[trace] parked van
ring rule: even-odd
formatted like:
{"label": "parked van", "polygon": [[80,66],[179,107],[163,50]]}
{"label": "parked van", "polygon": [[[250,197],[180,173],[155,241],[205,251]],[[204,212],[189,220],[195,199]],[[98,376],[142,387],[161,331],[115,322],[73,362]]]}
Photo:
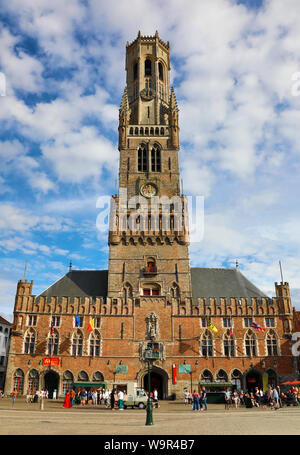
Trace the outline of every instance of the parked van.
{"label": "parked van", "polygon": [[141,409],[145,409],[148,401],[148,397],[146,393],[143,388],[139,387],[136,382],[129,382],[127,383],[114,383],[114,387],[117,391],[122,390],[124,393],[124,408],[131,407],[137,407]]}

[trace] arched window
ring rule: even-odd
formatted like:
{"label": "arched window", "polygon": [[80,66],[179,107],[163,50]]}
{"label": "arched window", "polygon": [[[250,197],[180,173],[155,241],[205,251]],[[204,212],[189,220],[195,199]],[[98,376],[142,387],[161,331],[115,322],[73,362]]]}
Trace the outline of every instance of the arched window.
{"label": "arched window", "polygon": [[89,381],[89,378],[87,373],[83,370],[81,370],[78,375],[78,381],[82,381],[83,382]]}
{"label": "arched window", "polygon": [[212,336],[210,331],[206,330],[202,338],[201,343],[201,352],[202,356],[206,357],[210,357],[213,356],[213,347]]}
{"label": "arched window", "polygon": [[151,153],[151,171],[154,172],[161,172],[161,152],[159,147],[156,143],[152,148]]}
{"label": "arched window", "polygon": [[62,392],[64,396],[67,392],[71,392],[73,388],[74,380],[73,374],[68,370],[64,372],[63,379],[63,390]]}
{"label": "arched window", "polygon": [[254,334],[250,329],[246,334],[245,337],[245,351],[246,355],[251,357],[257,355],[256,338]]}
{"label": "arched window", "polygon": [[39,388],[39,375],[37,370],[33,369],[34,370],[31,370],[29,374],[28,387],[29,390],[31,395],[35,395],[36,392]]}
{"label": "arched window", "polygon": [[13,390],[15,390],[21,395],[23,394],[24,382],[24,373],[21,369],[17,369],[14,375],[13,380]]}
{"label": "arched window", "polygon": [[212,373],[208,370],[206,368],[201,375],[201,382],[209,383],[213,382],[213,377]]}
{"label": "arched window", "polygon": [[228,378],[227,374],[224,370],[220,369],[217,374],[216,377],[217,382],[228,382]]}
{"label": "arched window", "polygon": [[163,73],[163,66],[161,62],[158,63],[159,76],[159,80],[163,81],[164,80]]}
{"label": "arched window", "polygon": [[150,59],[146,59],[145,62],[145,76],[151,76],[151,61]]}
{"label": "arched window", "polygon": [[237,390],[240,390],[241,388],[242,378],[242,374],[239,370],[235,369],[231,374],[231,383],[235,386]]}
{"label": "arched window", "polygon": [[29,354],[33,354],[35,349],[35,345],[36,335],[34,330],[33,329],[29,329],[26,333],[24,343],[24,353]]}
{"label": "arched window", "polygon": [[89,341],[89,355],[93,357],[99,357],[100,355],[100,350],[101,340],[100,333],[97,331],[95,331],[91,333]]}
{"label": "arched window", "polygon": [[228,332],[224,335],[223,343],[224,351],[224,355],[228,357],[232,357],[235,356],[235,352],[234,339],[230,336]]}
{"label": "arched window", "polygon": [[275,371],[271,369],[269,369],[265,372],[268,374],[268,385],[275,386],[277,386],[277,375]]}
{"label": "arched window", "polygon": [[143,144],[139,146],[138,153],[138,171],[141,172],[145,172],[148,170],[148,166],[147,153],[146,146]]}
{"label": "arched window", "polygon": [[275,332],[272,330],[270,330],[267,335],[266,338],[266,342],[267,354],[270,356],[276,356],[278,355],[277,338]]}
{"label": "arched window", "polygon": [[49,335],[48,339],[47,350],[47,354],[51,356],[52,355],[57,355],[58,353],[59,337],[57,331],[54,331],[54,333]]}
{"label": "arched window", "polygon": [[78,330],[78,331],[74,333],[72,340],[72,355],[75,356],[81,356],[83,353],[83,336],[81,332],[81,331]]}
{"label": "arched window", "polygon": [[93,381],[98,382],[104,382],[104,376],[100,371],[96,371],[93,375]]}
{"label": "arched window", "polygon": [[126,283],[123,288],[123,296],[125,304],[127,304],[129,298],[132,298],[132,286],[128,283]]}

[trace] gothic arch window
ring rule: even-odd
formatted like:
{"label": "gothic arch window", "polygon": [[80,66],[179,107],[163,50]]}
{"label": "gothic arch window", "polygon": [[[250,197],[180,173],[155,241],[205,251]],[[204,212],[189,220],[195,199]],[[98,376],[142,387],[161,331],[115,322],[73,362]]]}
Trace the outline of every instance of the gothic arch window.
{"label": "gothic arch window", "polygon": [[100,356],[101,346],[101,336],[99,332],[100,331],[94,331],[92,332],[89,338],[89,355],[93,357],[98,357]]}
{"label": "gothic arch window", "polygon": [[98,382],[104,382],[104,376],[100,371],[96,371],[93,375],[93,381]]}
{"label": "gothic arch window", "polygon": [[275,371],[271,369],[269,369],[265,372],[268,374],[268,385],[275,386],[277,386],[277,375]]}
{"label": "gothic arch window", "polygon": [[237,390],[239,390],[241,389],[242,379],[242,374],[239,370],[235,369],[234,369],[231,374],[231,383],[235,386]]}
{"label": "gothic arch window", "polygon": [[250,330],[249,329],[246,333],[244,341],[245,343],[245,354],[250,357],[257,356],[257,348],[256,337],[254,333]]}
{"label": "gothic arch window", "polygon": [[146,267],[146,272],[149,273],[155,273],[156,271],[156,262],[154,258],[150,257],[151,258],[147,258]]}
{"label": "gothic arch window", "polygon": [[138,171],[141,172],[145,172],[148,170],[148,166],[147,151],[145,144],[141,144],[138,149]]}
{"label": "gothic arch window", "polygon": [[72,355],[75,356],[82,356],[83,354],[83,336],[81,331],[79,330],[78,330],[73,334],[72,341]]}
{"label": "gothic arch window", "polygon": [[21,395],[23,394],[24,384],[24,374],[23,370],[19,369],[17,369],[14,374],[13,379],[13,390],[15,390]]}
{"label": "gothic arch window", "polygon": [[152,70],[152,66],[151,61],[150,59],[146,59],[145,62],[145,76],[151,76]]}
{"label": "gothic arch window", "polygon": [[148,136],[149,136],[149,129],[147,126],[145,129],[145,135]]}
{"label": "gothic arch window", "polygon": [[158,136],[159,136],[159,129],[157,126],[155,129],[155,135]]}
{"label": "gothic arch window", "polygon": [[83,370],[81,370],[78,375],[78,381],[82,381],[83,382],[89,381],[89,377],[87,373]]}
{"label": "gothic arch window", "polygon": [[216,378],[217,382],[228,382],[228,376],[226,372],[222,369],[220,369],[217,373]]}
{"label": "gothic arch window", "polygon": [[154,129],[152,126],[150,129],[150,135],[152,135],[153,137],[154,133]]}
{"label": "gothic arch window", "polygon": [[71,392],[73,388],[74,380],[73,374],[68,370],[66,370],[63,375],[63,394],[64,396],[67,392]]}
{"label": "gothic arch window", "polygon": [[232,336],[230,336],[229,331],[227,331],[224,336],[223,341],[223,345],[224,355],[227,357],[234,357],[235,355],[235,345],[234,340]]}
{"label": "gothic arch window", "polygon": [[203,335],[201,341],[201,355],[204,357],[212,357],[213,355],[213,344],[212,335],[210,331],[208,330],[206,330]]}
{"label": "gothic arch window", "polygon": [[151,171],[154,172],[161,172],[161,152],[160,147],[156,144],[155,143],[151,151]]}
{"label": "gothic arch window", "polygon": [[269,330],[266,336],[266,345],[267,355],[272,356],[277,356],[278,354],[278,346],[276,332],[275,334],[274,330]]}
{"label": "gothic arch window", "polygon": [[132,135],[133,135],[133,127],[130,127],[129,134]]}
{"label": "gothic arch window", "polygon": [[36,333],[34,329],[30,328],[31,329],[28,329],[25,335],[24,342],[24,353],[27,354],[33,354],[35,350]]}
{"label": "gothic arch window", "polygon": [[47,342],[47,355],[57,355],[58,353],[59,340],[59,336],[57,330],[54,330],[54,332],[49,334]]}
{"label": "gothic arch window", "polygon": [[164,75],[163,66],[161,62],[158,63],[159,76],[159,80],[162,81],[164,80]]}
{"label": "gothic arch window", "polygon": [[129,283],[125,283],[123,287],[123,294],[124,302],[127,304],[129,298],[132,298],[133,293],[132,292],[132,287]]}
{"label": "gothic arch window", "polygon": [[161,135],[164,135],[164,129],[165,128],[161,127],[160,132]]}
{"label": "gothic arch window", "polygon": [[139,133],[138,127],[136,127],[135,130],[135,135],[138,135]]}
{"label": "gothic arch window", "polygon": [[213,381],[213,376],[211,372],[207,369],[206,369],[202,372],[201,377],[201,382],[208,383],[214,382]]}
{"label": "gothic arch window", "polygon": [[31,395],[35,395],[36,392],[39,388],[39,375],[37,370],[34,369],[29,372],[28,387],[30,390]]}

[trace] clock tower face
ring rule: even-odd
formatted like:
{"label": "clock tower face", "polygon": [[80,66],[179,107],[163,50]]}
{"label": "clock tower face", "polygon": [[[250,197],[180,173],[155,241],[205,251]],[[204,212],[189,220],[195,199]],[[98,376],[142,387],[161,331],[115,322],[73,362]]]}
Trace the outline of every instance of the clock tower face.
{"label": "clock tower face", "polygon": [[157,195],[158,191],[158,190],[157,186],[152,183],[147,183],[143,185],[142,186],[140,190],[141,195],[147,198],[151,198]]}
{"label": "clock tower face", "polygon": [[155,98],[155,90],[153,88],[149,87],[148,88],[144,88],[140,93],[140,96],[143,101],[150,101]]}

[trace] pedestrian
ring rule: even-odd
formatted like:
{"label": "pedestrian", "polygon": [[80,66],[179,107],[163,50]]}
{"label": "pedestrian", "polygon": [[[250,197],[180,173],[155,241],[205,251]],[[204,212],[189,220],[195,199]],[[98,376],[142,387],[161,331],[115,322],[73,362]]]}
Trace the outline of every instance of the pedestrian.
{"label": "pedestrian", "polygon": [[233,401],[236,409],[237,409],[240,402],[239,396],[237,390],[234,390],[233,395]]}
{"label": "pedestrian", "polygon": [[189,401],[189,392],[186,390],[184,393],[184,402],[185,406],[188,405]]}
{"label": "pedestrian", "polygon": [[63,406],[65,408],[70,408],[72,407],[71,398],[70,400],[71,396],[70,392],[66,392],[65,397],[64,403]]}
{"label": "pedestrian", "polygon": [[189,391],[189,404],[192,405],[193,400],[192,393],[193,392]]}
{"label": "pedestrian", "polygon": [[201,411],[203,410],[203,406],[204,406],[204,410],[206,411],[208,410],[207,405],[207,392],[205,386],[202,387],[201,396],[200,407]]}
{"label": "pedestrian", "polygon": [[124,410],[123,406],[124,400],[124,394],[122,390],[121,389],[118,393],[118,398],[119,410]]}
{"label": "pedestrian", "polygon": [[230,394],[229,389],[226,389],[225,393],[224,391],[225,405],[225,410],[229,410],[230,406]]}
{"label": "pedestrian", "polygon": [[70,394],[70,398],[72,406],[73,406],[73,405],[75,402],[76,393],[74,389],[72,389]]}
{"label": "pedestrian", "polygon": [[14,405],[16,400],[17,392],[18,394],[17,390],[13,390],[12,395],[12,405]]}
{"label": "pedestrian", "polygon": [[30,388],[28,388],[26,394],[26,403],[32,402],[31,401],[31,392]]}
{"label": "pedestrian", "polygon": [[273,406],[275,410],[278,410],[279,408],[279,399],[278,392],[275,386],[274,385],[272,390],[271,388],[272,407],[273,409]]}
{"label": "pedestrian", "polygon": [[195,389],[192,395],[193,399],[193,410],[198,411],[199,411],[199,394]]}
{"label": "pedestrian", "polygon": [[159,407],[158,400],[158,393],[157,389],[154,389],[153,396],[153,407],[159,408],[157,407]]}
{"label": "pedestrian", "polygon": [[110,394],[110,404],[111,410],[115,410],[115,391],[113,388]]}
{"label": "pedestrian", "polygon": [[255,393],[254,391],[255,398],[256,404],[257,402],[257,407],[259,407],[261,403],[261,400],[260,391],[258,387],[255,387]]}

